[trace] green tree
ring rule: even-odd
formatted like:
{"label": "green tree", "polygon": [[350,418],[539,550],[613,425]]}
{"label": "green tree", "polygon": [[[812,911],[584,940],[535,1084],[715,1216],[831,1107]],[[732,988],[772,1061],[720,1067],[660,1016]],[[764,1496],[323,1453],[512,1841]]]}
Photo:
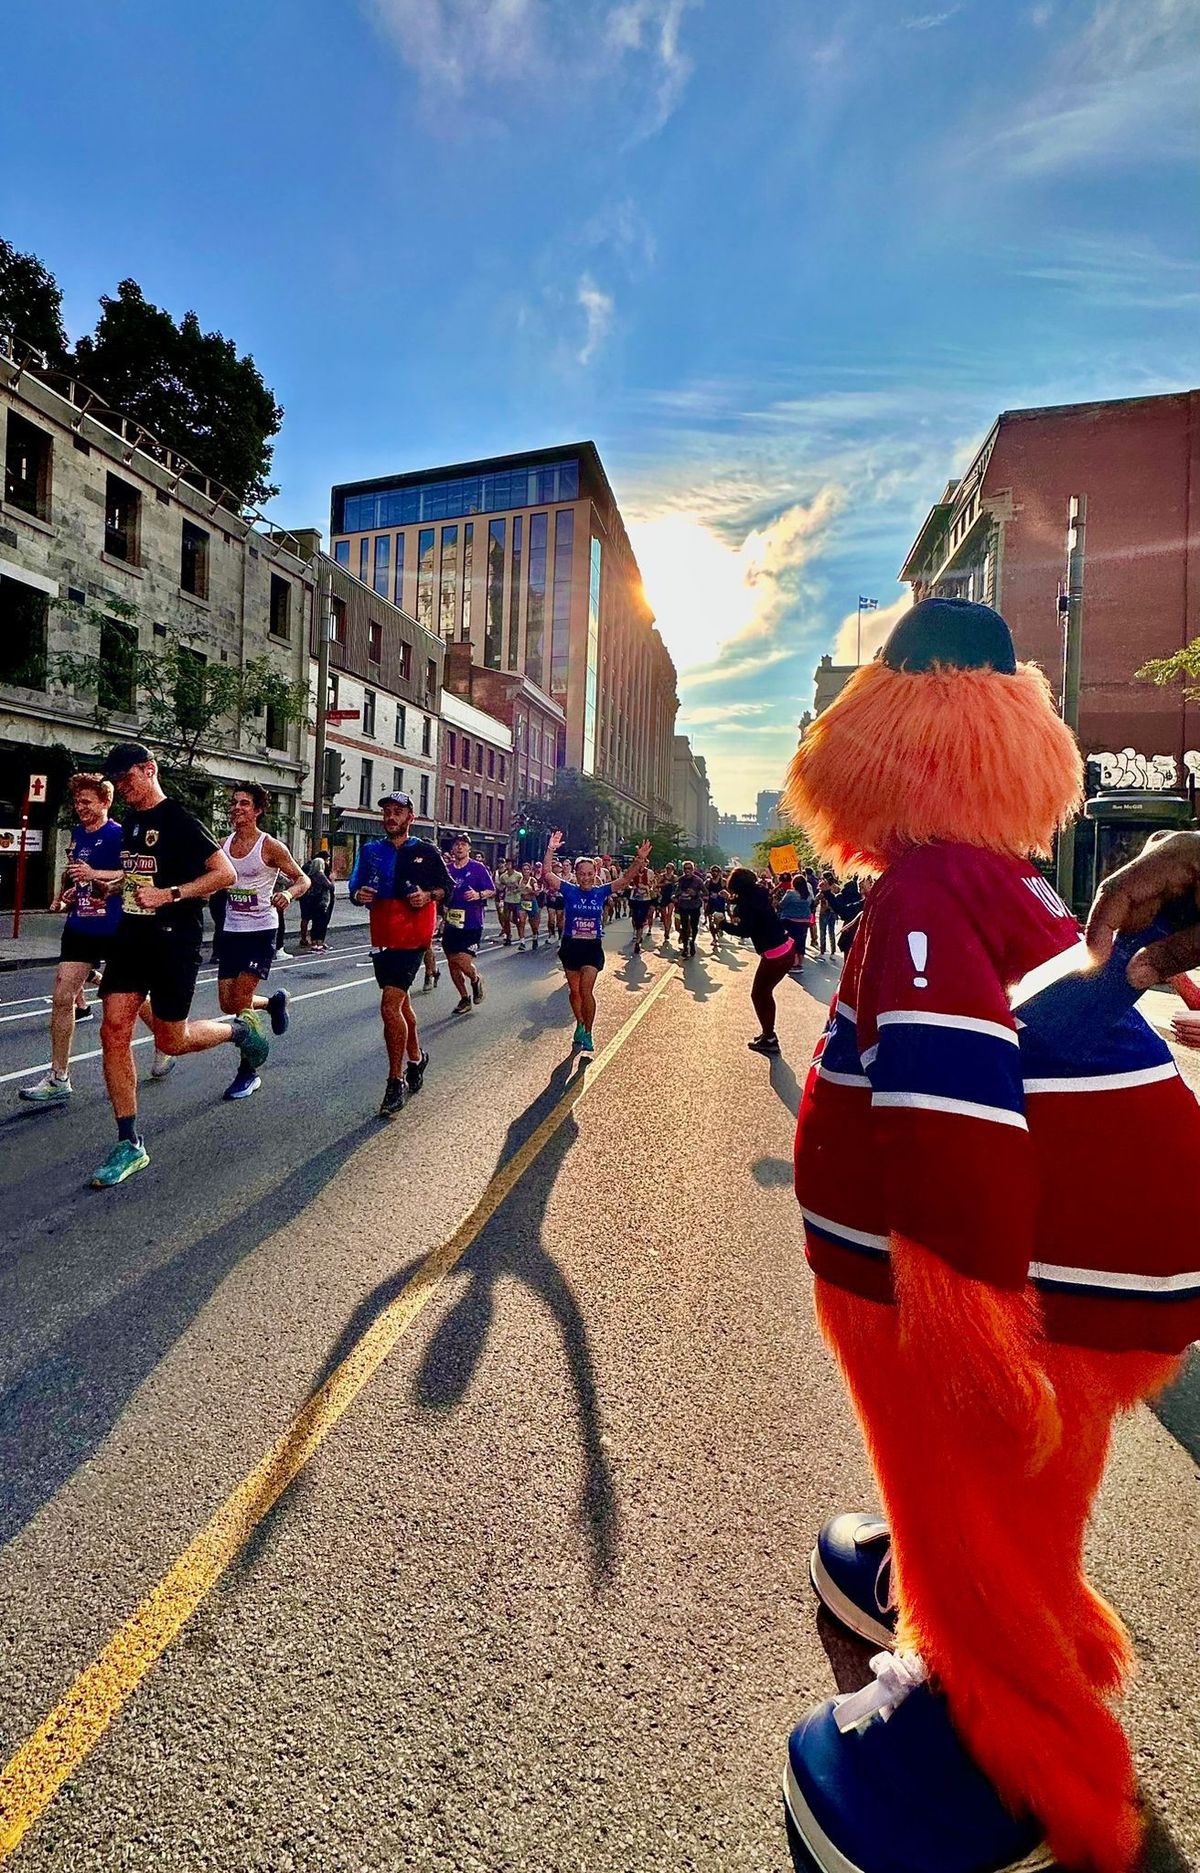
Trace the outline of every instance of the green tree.
{"label": "green tree", "polygon": [[518,807],[518,827],[522,820],[531,832],[548,835],[552,830],[561,829],[565,837],[565,850],[570,854],[596,852],[600,841],[600,828],[611,816],[614,805],[613,795],[602,784],[572,769],[561,769],[548,795],[526,799]]}
{"label": "green tree", "polygon": [[279,491],[269,481],[273,440],[284,416],[249,353],[239,358],[235,345],[218,332],[204,333],[194,312],[188,311],[177,326],[170,313],[148,302],[135,280],[122,280],[115,298],[103,297],[94,336],[81,338],[75,348],[74,367],[81,378],[101,395],[112,410],[146,428],[193,463],[205,475],[222,484],[241,505],[262,505]]}
{"label": "green tree", "polygon": [[58,602],[76,620],[92,625],[101,639],[101,653],[65,652],[47,658],[48,679],[90,699],[95,726],[108,730],[114,714],[136,715],[139,736],[155,747],[170,790],[208,812],[217,785],[201,764],[201,756],[241,745],[247,737],[265,750],[268,719],[276,731],[308,720],[310,700],[307,684],[288,682],[263,655],[239,665],[220,663],[215,644],[200,632],[174,633],[160,649],[146,649],[138,642],[136,606],[113,599],[102,609]]}
{"label": "green tree", "polygon": [[[673,822],[651,822],[642,837],[650,840],[651,850],[647,863],[654,870],[661,870],[667,863],[678,864],[684,854],[683,827]],[[629,843],[635,845],[641,842],[640,838]]]}
{"label": "green tree", "polygon": [[8,241],[0,239],[0,331],[9,331],[17,341],[33,345],[43,351],[50,365],[61,365],[67,353],[67,337],[61,316],[61,292],[54,277],[35,255],[19,253]]}
{"label": "green tree", "polygon": [[685,856],[694,856],[698,864],[707,869],[714,865],[724,868],[728,863],[728,856],[724,849],[715,844],[704,844],[694,853],[690,852]]}
{"label": "green tree", "polygon": [[1150,660],[1137,670],[1136,677],[1161,687],[1180,682],[1185,697],[1192,701],[1200,700],[1200,639],[1195,639],[1166,658]]}
{"label": "green tree", "polygon": [[770,852],[781,846],[794,846],[801,866],[815,864],[815,857],[812,846],[804,829],[796,826],[787,826],[773,830],[754,845],[754,863],[757,868],[764,869],[770,865]]}

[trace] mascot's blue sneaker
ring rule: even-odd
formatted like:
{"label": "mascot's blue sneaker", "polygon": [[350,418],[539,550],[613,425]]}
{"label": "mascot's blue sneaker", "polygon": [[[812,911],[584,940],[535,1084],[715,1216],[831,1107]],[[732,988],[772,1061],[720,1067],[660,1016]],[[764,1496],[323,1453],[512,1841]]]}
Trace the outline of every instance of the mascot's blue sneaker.
{"label": "mascot's blue sneaker", "polygon": [[876,1646],[894,1647],[897,1615],[891,1600],[891,1546],[889,1525],[877,1516],[861,1512],[846,1512],[832,1518],[821,1530],[810,1560],[810,1575],[815,1592],[828,1611],[847,1629]]}
{"label": "mascot's blue sneaker", "polygon": [[951,1725],[946,1702],[924,1683],[924,1667],[917,1656],[883,1653],[870,1661],[877,1680],[863,1691],[831,1700],[809,1712],[790,1736],[784,1783],[785,1804],[800,1842],[819,1873],[1049,1873],[1056,1865],[1034,1822],[1015,1820],[961,1745]]}

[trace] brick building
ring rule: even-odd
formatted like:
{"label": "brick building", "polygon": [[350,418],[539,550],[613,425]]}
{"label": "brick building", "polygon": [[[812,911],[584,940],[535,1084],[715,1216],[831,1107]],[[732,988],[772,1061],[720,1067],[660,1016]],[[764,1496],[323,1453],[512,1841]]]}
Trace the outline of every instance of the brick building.
{"label": "brick building", "polygon": [[490,670],[473,662],[470,644],[459,642],[446,647],[445,688],[505,725],[510,730],[512,753],[510,818],[517,814],[523,802],[547,796],[566,759],[566,718],[562,707],[525,675]]}
{"label": "brick building", "polygon": [[469,835],[473,851],[481,852],[486,863],[493,866],[507,850],[512,823],[513,749],[511,730],[503,723],[447,689],[442,698],[442,756],[439,795],[443,840],[447,832],[465,830]]}
{"label": "brick building", "polygon": [[[48,773],[49,797],[30,817],[44,850],[33,854],[27,873],[27,903],[45,906],[61,866],[66,779],[72,770],[98,765],[101,750],[122,739],[144,739],[159,751],[146,727],[131,651],[182,646],[200,676],[208,663],[240,666],[261,657],[289,684],[305,683],[314,583],[295,540],[241,514],[232,496],[138,426],[105,409],[87,387],[63,375],[19,363],[10,348],[0,347],[0,448],[5,466],[0,504],[0,843],[16,821],[31,772]],[[200,746],[193,768],[197,795],[211,797],[211,816],[220,824],[227,786],[256,781],[271,794],[270,825],[287,840],[296,838],[304,765],[302,726],[267,711]],[[60,682],[66,655],[94,663],[91,687]],[[0,853],[0,902],[12,903],[13,864]]]}
{"label": "brick building", "polygon": [[1065,570],[1068,509],[1072,495],[1087,496],[1079,737],[1086,753],[1099,757],[1103,785],[1178,789],[1200,772],[1200,706],[1186,703],[1179,687],[1158,689],[1134,677],[1143,662],[1166,656],[1200,637],[1200,390],[1182,393],[1002,413],[962,479],[950,482],[924,522],[900,572],[916,599],[933,594],[981,599],[1000,608],[1012,628],[1019,655],[1043,666],[1057,695],[1061,692],[1062,640],[1057,601]]}
{"label": "brick building", "polygon": [[476,666],[525,677],[563,710],[565,764],[606,784],[617,801],[608,835],[615,842],[670,813],[672,738],[677,705],[675,667],[656,629],[623,521],[594,444],[583,443],[339,485],[332,490],[332,546],[339,561],[449,642],[469,643]]}

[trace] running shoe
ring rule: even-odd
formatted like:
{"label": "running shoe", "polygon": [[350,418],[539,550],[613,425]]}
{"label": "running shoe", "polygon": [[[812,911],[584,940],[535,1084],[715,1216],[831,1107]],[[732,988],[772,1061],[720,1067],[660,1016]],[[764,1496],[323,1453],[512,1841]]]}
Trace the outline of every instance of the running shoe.
{"label": "running shoe", "polygon": [[403,1079],[388,1079],[384,1095],[379,1110],[379,1116],[389,1118],[398,1114],[403,1108],[407,1096]]}
{"label": "running shoe", "polygon": [[74,1019],[76,1024],[87,1021],[93,1020],[95,1017],[94,1008],[90,1005],[83,1007],[76,1007],[74,1013]]}
{"label": "running shoe", "polygon": [[291,960],[291,953],[285,949],[281,948],[276,950],[275,955],[275,960]]}
{"label": "running shoe", "polygon": [[523,939],[518,942],[516,947],[520,950],[524,950],[526,946]]}
{"label": "running shoe", "polygon": [[418,1092],[422,1089],[424,1073],[429,1063],[429,1056],[427,1052],[423,1052],[419,1061],[408,1061],[406,1068],[406,1078],[408,1091],[411,1095]]}
{"label": "running shoe", "polygon": [[535,936],[532,941],[532,948],[535,952],[539,946],[539,939]]}
{"label": "running shoe", "polygon": [[787,1810],[801,1843],[821,1873],[1049,1873],[1056,1865],[1034,1820],[1014,1817],[957,1739],[945,1699],[929,1688],[920,1658],[883,1653],[870,1662],[877,1681],[864,1690],[833,1699],[810,1710],[790,1736],[783,1788]]}
{"label": "running shoe", "polygon": [[830,1519],[821,1530],[810,1558],[810,1576],[814,1590],[826,1609],[847,1629],[874,1645],[891,1649],[895,1645],[897,1612],[892,1602],[891,1538],[888,1524],[876,1515],[862,1512],[845,1512]]}
{"label": "running shoe", "polygon": [[42,1079],[31,1086],[19,1089],[19,1098],[29,1103],[46,1105],[64,1103],[71,1097],[73,1090],[69,1076],[58,1080],[52,1072],[48,1072]]}
{"label": "running shoe", "polygon": [[472,984],[472,1000],[476,1006],[483,1001],[485,993],[484,981],[482,977],[476,976]]}
{"label": "running shoe", "polygon": [[155,1079],[165,1078],[177,1065],[178,1057],[164,1053],[155,1047],[154,1057],[151,1069],[151,1077]]}
{"label": "running shoe", "polygon": [[579,1042],[579,1049],[582,1056],[592,1056],[595,1052],[593,1037],[590,1031],[583,1030]]}
{"label": "running shoe", "polygon": [[118,1140],[110,1154],[92,1175],[90,1182],[92,1188],[105,1188],[115,1186],[133,1174],[147,1167],[150,1161],[143,1141]]}
{"label": "running shoe", "polygon": [[249,1097],[261,1087],[261,1079],[255,1071],[242,1064],[223,1096],[227,1100],[239,1100]]}
{"label": "running shoe", "polygon": [[279,1036],[285,1033],[289,1025],[288,1003],[289,999],[288,992],[281,988],[276,991],[268,998],[267,1010],[273,1035]]}
{"label": "running shoe", "polygon": [[455,1014],[459,1014],[469,1011],[473,1006],[472,995],[464,993],[456,1004],[452,1012]]}
{"label": "running shoe", "polygon": [[778,1056],[780,1052],[780,1044],[776,1036],[773,1034],[769,1036],[758,1036],[751,1040],[747,1044],[750,1050],[769,1056]]}
{"label": "running shoe", "polygon": [[577,1021],[573,1035],[572,1046],[578,1047],[582,1042],[587,1031],[584,1027],[582,1023]]}
{"label": "running shoe", "polygon": [[270,1049],[270,1042],[265,1031],[265,1023],[261,1012],[251,1009],[244,1012],[235,1019],[235,1031],[239,1024],[243,1030],[237,1037],[244,1067],[252,1071],[258,1069],[267,1059]]}

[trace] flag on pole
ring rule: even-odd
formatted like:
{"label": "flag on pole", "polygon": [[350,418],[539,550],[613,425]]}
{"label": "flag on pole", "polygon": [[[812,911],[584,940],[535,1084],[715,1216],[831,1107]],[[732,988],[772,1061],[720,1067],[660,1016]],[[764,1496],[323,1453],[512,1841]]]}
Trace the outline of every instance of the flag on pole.
{"label": "flag on pole", "polygon": [[858,608],[862,611],[875,611],[878,607],[878,600],[871,598],[865,598],[860,596],[858,600]]}

